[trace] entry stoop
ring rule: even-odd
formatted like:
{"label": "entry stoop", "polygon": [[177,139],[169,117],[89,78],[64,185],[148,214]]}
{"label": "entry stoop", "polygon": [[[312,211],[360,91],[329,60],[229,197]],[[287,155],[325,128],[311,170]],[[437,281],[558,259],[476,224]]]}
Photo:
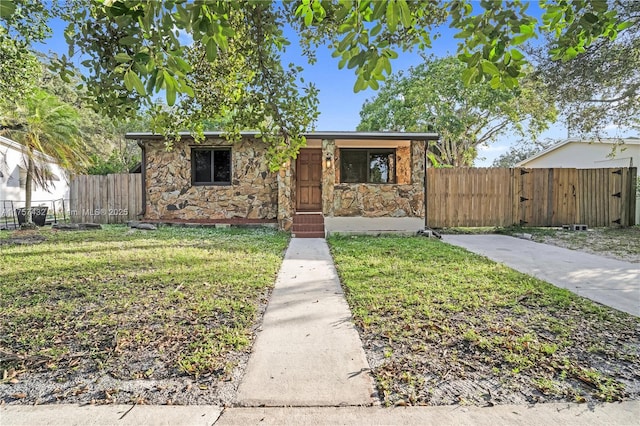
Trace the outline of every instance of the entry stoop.
{"label": "entry stoop", "polygon": [[292,236],[295,238],[325,238],[324,216],[320,213],[295,213],[293,220]]}

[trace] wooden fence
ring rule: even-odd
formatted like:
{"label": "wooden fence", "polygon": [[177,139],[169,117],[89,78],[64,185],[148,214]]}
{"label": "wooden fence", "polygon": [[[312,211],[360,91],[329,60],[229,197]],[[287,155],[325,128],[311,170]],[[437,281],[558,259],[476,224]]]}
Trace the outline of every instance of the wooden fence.
{"label": "wooden fence", "polygon": [[82,175],[72,178],[70,184],[70,215],[72,222],[83,222],[107,224],[124,223],[130,220],[136,220],[142,209],[142,181],[141,174],[112,174],[108,175]]}
{"label": "wooden fence", "polygon": [[[552,169],[445,168],[428,168],[426,180],[427,226],[436,228],[449,227],[508,226],[516,224],[531,226],[560,226],[566,224],[585,224],[591,227],[616,226],[631,226],[635,221],[637,168],[579,169],[556,168]],[[136,220],[143,209],[141,174],[115,174],[103,176],[76,176],[70,182],[70,214],[72,222],[113,223],[124,223],[129,220]]]}
{"label": "wooden fence", "polygon": [[443,169],[429,168],[427,172],[427,226],[436,228],[449,227],[506,226],[517,224],[529,226],[559,226],[567,224],[585,224],[591,227],[618,226],[629,226],[634,224],[637,168],[579,169],[554,168],[550,169],[501,169],[493,168]]}

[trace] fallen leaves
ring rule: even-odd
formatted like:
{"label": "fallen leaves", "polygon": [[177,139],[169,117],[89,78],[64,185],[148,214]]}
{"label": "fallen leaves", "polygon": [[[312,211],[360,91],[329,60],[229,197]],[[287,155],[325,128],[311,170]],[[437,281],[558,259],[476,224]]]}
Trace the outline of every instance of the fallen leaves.
{"label": "fallen leaves", "polygon": [[[328,241],[369,359],[376,363],[373,371],[383,403],[390,405],[442,405],[464,403],[479,406],[564,401],[614,401],[640,398],[640,324],[636,318],[598,305],[501,265],[432,240],[391,237],[379,238],[357,237],[347,239],[336,237]],[[394,256],[380,254],[389,250]],[[372,274],[372,269],[385,272]]]}

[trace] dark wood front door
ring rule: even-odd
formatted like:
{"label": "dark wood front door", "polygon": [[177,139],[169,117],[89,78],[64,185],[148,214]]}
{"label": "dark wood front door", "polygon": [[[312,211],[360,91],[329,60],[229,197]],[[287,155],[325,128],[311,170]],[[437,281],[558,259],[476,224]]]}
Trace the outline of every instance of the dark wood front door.
{"label": "dark wood front door", "polygon": [[322,211],[322,192],[321,188],[322,182],[322,149],[301,149],[297,159],[296,167],[297,211]]}

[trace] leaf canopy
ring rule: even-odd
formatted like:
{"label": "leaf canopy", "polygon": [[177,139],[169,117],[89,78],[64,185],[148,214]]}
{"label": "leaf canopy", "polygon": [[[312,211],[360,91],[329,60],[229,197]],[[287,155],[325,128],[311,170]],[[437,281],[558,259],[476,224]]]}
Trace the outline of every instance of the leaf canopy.
{"label": "leaf canopy", "polygon": [[[303,0],[275,1],[208,0],[199,2],[140,0],[70,0],[63,6],[45,7],[42,1],[3,0],[0,15],[6,36],[19,43],[19,54],[27,56],[30,43],[44,38],[49,30],[46,23],[54,15],[69,23],[64,33],[70,50],[58,59],[56,66],[64,80],[73,73],[70,58],[79,53],[86,56],[82,81],[96,108],[111,117],[133,116],[144,110],[155,110],[157,95],[162,94],[170,110],[200,93],[192,70],[200,59],[214,65],[220,56],[230,53],[258,60],[240,92],[251,93],[257,104],[252,113],[261,115],[258,121],[275,124],[263,127],[271,137],[264,139],[272,146],[273,165],[279,162],[281,153],[294,155],[304,141],[299,135],[313,125],[313,119],[317,114],[317,99],[313,88],[291,80],[298,71],[281,65],[280,55],[289,43],[283,29],[290,24],[297,33],[304,53],[313,64],[317,45],[329,45],[340,66],[355,70],[354,91],[376,88],[392,74],[392,61],[402,52],[415,49],[426,51],[436,40],[439,26],[450,25],[459,41],[457,56],[467,69],[462,76],[466,85],[488,82],[495,89],[516,87],[525,76],[530,58],[523,46],[529,41],[545,34],[553,41],[550,52],[553,59],[570,61],[600,40],[612,40],[630,24],[620,19],[617,9],[604,0],[539,1],[543,14],[538,18],[528,12],[529,2],[517,0],[507,2],[460,0],[447,0],[440,2],[400,0]],[[227,131],[233,133],[247,116],[208,105],[207,111],[217,113],[230,112]],[[237,61],[231,73],[214,76],[237,86],[236,74],[245,72],[241,61]],[[183,116],[181,120],[190,129],[201,127],[201,116],[193,119]],[[188,59],[187,48],[194,42],[200,48],[202,57]],[[287,83],[276,91],[273,83],[279,75]],[[262,88],[268,96],[261,105],[258,93]],[[170,134],[170,125],[156,130]],[[0,78],[10,82],[12,77],[0,74]],[[173,120],[159,119],[155,123],[169,123]],[[24,68],[16,67],[12,72],[20,74]],[[0,33],[0,47],[4,48]],[[243,43],[243,37],[252,43]]]}

